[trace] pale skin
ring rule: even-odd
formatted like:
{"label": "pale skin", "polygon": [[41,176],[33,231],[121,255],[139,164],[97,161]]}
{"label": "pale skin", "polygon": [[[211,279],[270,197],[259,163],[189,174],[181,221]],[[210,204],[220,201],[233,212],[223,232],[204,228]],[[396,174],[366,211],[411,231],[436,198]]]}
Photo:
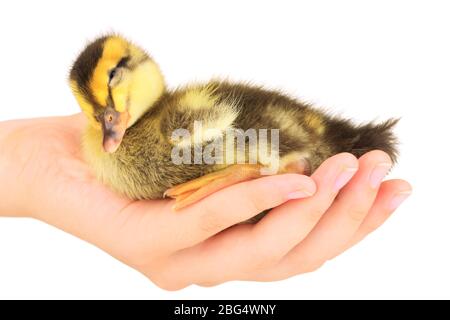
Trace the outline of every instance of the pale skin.
{"label": "pale skin", "polygon": [[[175,200],[132,201],[116,194],[95,180],[80,153],[80,137],[86,123],[84,117],[79,114],[74,116],[0,122],[0,193],[2,197],[0,204],[0,216],[32,217],[52,225],[91,243],[145,275],[159,287],[169,290],[178,290],[190,285],[210,286],[233,280],[273,281],[316,270],[327,261],[344,252],[380,226],[411,192],[411,186],[404,180],[381,181],[391,164],[388,155],[380,151],[369,152],[358,160],[350,154],[339,154],[325,161],[311,177],[295,174],[271,176],[240,183],[219,191],[193,205],[175,212],[171,209]],[[270,208],[274,208],[265,218],[255,225],[234,225]]]}

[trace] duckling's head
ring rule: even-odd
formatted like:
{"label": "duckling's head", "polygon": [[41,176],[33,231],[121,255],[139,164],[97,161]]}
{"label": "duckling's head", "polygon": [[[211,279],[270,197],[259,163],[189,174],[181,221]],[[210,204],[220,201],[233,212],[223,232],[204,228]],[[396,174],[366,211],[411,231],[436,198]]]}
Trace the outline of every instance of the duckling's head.
{"label": "duckling's head", "polygon": [[82,110],[87,117],[90,125],[103,132],[103,149],[107,152],[111,153],[117,150],[127,129],[133,125],[145,112],[149,110],[163,93],[165,89],[164,79],[156,63],[141,49],[122,37],[115,35],[100,38],[87,45],[76,60],[70,72],[70,84],[73,92]]}

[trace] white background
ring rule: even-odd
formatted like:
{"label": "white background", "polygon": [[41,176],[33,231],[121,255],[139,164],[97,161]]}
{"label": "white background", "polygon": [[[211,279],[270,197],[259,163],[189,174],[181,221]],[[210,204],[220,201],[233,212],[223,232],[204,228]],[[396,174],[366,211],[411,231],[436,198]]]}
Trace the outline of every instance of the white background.
{"label": "white background", "polygon": [[302,2],[226,1],[76,1],[17,1],[0,3],[0,120],[16,118],[72,114],[79,111],[66,82],[69,67],[86,42],[105,32],[118,31],[145,47],[159,63],[170,86],[220,75],[239,80],[248,80],[286,90],[299,97],[359,121],[402,116],[397,132],[402,142],[400,162],[390,176],[408,179],[414,186],[414,194],[382,228],[359,245],[332,261],[316,272],[275,283],[250,283],[236,282],[209,289],[193,287],[174,293],[160,290],[141,275],[94,247],[43,223],[26,219],[0,219],[0,298],[150,298],[154,299],[239,298],[450,298],[450,229],[448,152],[450,93],[450,8],[445,1],[316,1]]}

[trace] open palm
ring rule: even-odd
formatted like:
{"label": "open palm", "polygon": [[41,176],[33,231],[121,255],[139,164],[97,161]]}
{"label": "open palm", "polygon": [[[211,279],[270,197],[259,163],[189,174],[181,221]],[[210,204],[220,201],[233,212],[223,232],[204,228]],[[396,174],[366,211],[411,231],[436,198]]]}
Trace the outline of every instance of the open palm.
{"label": "open palm", "polygon": [[[13,121],[0,123],[0,174],[3,182],[1,193],[9,196],[0,205],[0,215],[18,215],[30,216],[56,226],[99,247],[118,259],[143,273],[161,287],[172,290],[179,289],[191,284],[212,285],[232,280],[277,280],[313,270],[359,241],[383,223],[389,215],[410,192],[411,188],[404,180],[391,180],[380,184],[390,164],[389,156],[380,151],[370,152],[358,160],[349,154],[340,154],[329,159],[310,177],[293,174],[278,175],[241,183],[222,190],[179,212],[172,211],[173,200],[133,201],[117,195],[101,184],[93,177],[80,152],[81,138],[85,120],[81,114],[75,116]],[[275,208],[256,225],[235,225],[269,208]]]}

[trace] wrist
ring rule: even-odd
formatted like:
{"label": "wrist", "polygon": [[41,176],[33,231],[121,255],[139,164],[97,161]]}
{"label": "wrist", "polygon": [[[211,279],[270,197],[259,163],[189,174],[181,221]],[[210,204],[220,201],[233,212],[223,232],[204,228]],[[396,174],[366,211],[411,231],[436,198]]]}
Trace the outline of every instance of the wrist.
{"label": "wrist", "polygon": [[6,122],[0,122],[0,209],[0,216],[11,217],[31,217],[31,213],[29,210],[30,197],[32,193],[30,191],[31,186],[27,186],[27,181],[21,181],[21,172],[24,171],[20,169],[21,162],[18,154],[20,147],[17,145],[18,141],[14,141],[20,133],[18,125],[21,121],[8,121]]}

